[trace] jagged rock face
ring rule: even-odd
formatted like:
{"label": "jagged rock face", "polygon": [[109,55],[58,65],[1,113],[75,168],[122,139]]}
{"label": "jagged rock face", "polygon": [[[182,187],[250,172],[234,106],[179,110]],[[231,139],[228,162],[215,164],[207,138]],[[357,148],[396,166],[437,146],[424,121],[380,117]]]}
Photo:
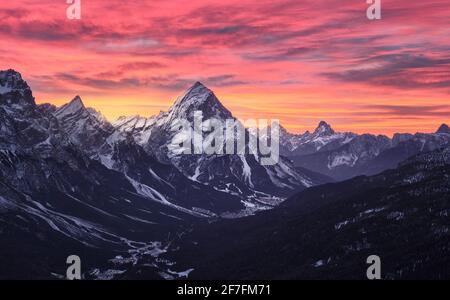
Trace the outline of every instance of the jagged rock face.
{"label": "jagged rock face", "polygon": [[343,133],[336,133],[328,123],[321,121],[313,133],[308,132],[308,131],[303,134],[293,135],[282,131],[280,139],[282,145],[289,151],[284,153],[286,156],[291,157],[299,155],[305,155],[312,154],[317,152],[335,149],[348,143],[358,135],[349,132]]}
{"label": "jagged rock face", "polygon": [[[233,118],[232,114],[222,105],[213,92],[198,81],[181,96],[174,103],[167,112],[162,112],[157,116],[146,121],[141,131],[135,131],[136,140],[141,143],[149,152],[155,153],[160,160],[165,161],[170,161],[169,146],[177,132],[172,130],[173,124],[180,120],[185,120],[192,124],[194,121],[194,112],[202,112],[204,120],[215,118],[222,121]],[[139,120],[136,124],[142,124],[143,120]]]}
{"label": "jagged rock face", "polygon": [[37,106],[36,110],[43,115],[47,116],[52,115],[54,114],[57,109],[57,108],[55,105],[47,103],[45,103]]}
{"label": "jagged rock face", "polygon": [[146,118],[139,116],[132,116],[130,117],[121,117],[114,122],[112,124],[116,131],[120,133],[124,133],[133,137],[139,145],[144,145],[149,142],[149,138],[151,134],[151,130],[155,122],[155,117],[150,118]]}
{"label": "jagged rock face", "polygon": [[[85,107],[80,97],[77,96],[69,103],[57,109],[53,114],[62,125],[62,129],[67,135],[72,143],[80,148],[85,154],[109,168],[123,173],[136,190],[137,193],[156,201],[199,216],[210,216],[227,211],[241,210],[243,206],[235,195],[221,193],[207,186],[202,186],[186,177],[176,168],[170,164],[160,163],[151,152],[145,152],[141,146],[131,137],[134,132],[138,132],[137,128],[146,129],[146,118],[137,118],[120,119],[115,123],[118,129],[114,128],[100,113],[90,108]],[[140,121],[143,125],[137,125]]]}
{"label": "jagged rock face", "polygon": [[62,155],[59,151],[61,147],[65,147],[69,144],[68,140],[64,133],[60,131],[58,122],[49,112],[50,107],[36,106],[31,90],[25,81],[23,81],[21,75],[12,70],[0,72],[0,77],[2,81],[3,91],[0,95],[0,147],[5,150],[16,151],[24,153],[32,153],[40,157],[48,157]]}
{"label": "jagged rock face", "polygon": [[[35,106],[30,89],[24,84],[17,81],[21,74],[7,74],[10,78],[2,82],[4,88],[0,97],[0,222],[2,245],[0,263],[5,266],[9,260],[15,263],[16,267],[0,271],[0,278],[51,278],[51,273],[65,274],[65,263],[58,267],[58,261],[65,262],[69,252],[76,251],[93,254],[94,260],[86,259],[85,264],[85,277],[104,278],[100,270],[90,268],[98,268],[119,254],[126,256],[130,265],[137,261],[139,256],[162,251],[162,242],[170,231],[177,231],[178,226],[185,228],[196,218],[212,217],[227,211],[240,211],[243,207],[240,198],[191,181],[173,166],[162,164],[146,152],[131,139],[115,131],[97,112],[85,107],[79,97],[60,108],[49,105]],[[155,262],[154,274],[158,274],[158,268],[169,268],[164,262]],[[103,155],[112,160],[105,164]],[[31,267],[33,274],[26,274],[30,270],[27,266]],[[14,87],[25,87],[24,91]],[[140,254],[130,254],[129,250]]]}
{"label": "jagged rock face", "polygon": [[35,105],[34,99],[30,88],[27,84],[22,78],[21,75],[13,70],[8,70],[6,71],[0,71],[0,105],[17,112],[27,110],[34,107]]}
{"label": "jagged rock face", "polygon": [[397,166],[397,164],[411,156],[423,151],[431,151],[446,145],[450,142],[450,134],[447,134],[444,124],[436,134],[426,134],[422,133],[412,134],[394,134],[392,139],[382,135],[377,136],[369,134],[358,135],[353,133],[336,133],[326,122],[321,122],[313,134],[308,133],[291,137],[290,144],[297,147],[290,147],[291,151],[283,153],[293,160],[296,166],[302,167],[331,177],[337,180],[343,180],[360,175],[372,175]]}
{"label": "jagged rock face", "polygon": [[379,136],[369,135],[365,134],[354,138],[353,140],[346,145],[332,152],[330,156],[328,167],[330,169],[335,168],[342,165],[354,166],[358,164],[363,164],[378,156],[381,152],[389,148],[391,144],[389,139],[385,136]]}
{"label": "jagged rock face", "polygon": [[185,94],[179,97],[174,104],[169,110],[165,122],[168,123],[178,118],[181,119],[185,119],[191,122],[194,120],[194,111],[202,111],[204,119],[216,118],[220,120],[225,120],[233,117],[230,111],[226,109],[212,91],[199,82],[196,82],[191,88],[187,90]]}
{"label": "jagged rock face", "polygon": [[[279,190],[283,186],[282,179],[294,186],[298,185],[297,178],[286,174],[286,164],[277,167],[270,176],[275,179],[268,181],[268,172],[256,162],[235,157],[233,162],[227,162],[225,156],[210,163],[208,159],[184,172],[171,162],[161,162],[146,144],[156,137],[151,133],[156,127],[164,133],[166,113],[151,119],[138,118],[118,121],[116,129],[96,111],[85,107],[80,97],[75,97],[70,103],[58,108],[48,104],[36,105],[30,89],[18,73],[2,72],[2,91],[0,95],[0,201],[2,237],[8,248],[0,261],[13,259],[7,253],[14,253],[28,257],[27,249],[41,248],[36,257],[30,258],[55,264],[55,259],[61,259],[66,250],[78,249],[84,253],[93,247],[100,247],[101,251],[95,252],[105,263],[117,253],[130,256],[130,251],[143,254],[162,251],[159,241],[164,239],[169,231],[176,231],[179,225],[185,229],[194,218],[243,216],[260,209],[270,208],[282,200],[271,194],[261,194],[255,195],[267,200],[267,204],[253,205],[255,193],[245,193],[250,183],[257,185],[274,185],[274,180],[280,177]],[[211,116],[224,117],[230,116],[210,93],[203,99],[198,85],[191,91],[197,100],[195,109],[201,109]],[[46,279],[52,271],[63,275],[64,270],[54,269],[45,263],[36,269],[36,273]],[[85,276],[104,278],[100,269],[88,270]],[[152,272],[156,274],[163,268],[169,268],[165,263],[156,261]],[[26,278],[26,274],[21,273],[22,267],[13,272],[4,274],[0,271],[0,278],[7,274]],[[173,117],[182,115],[183,100],[178,108],[173,108],[170,113]],[[202,170],[197,177],[186,175],[198,168]],[[133,254],[130,258],[130,265],[141,258]],[[86,262],[86,267],[100,267],[95,262]],[[257,176],[249,173],[255,169],[266,177]],[[229,168],[223,180],[219,181],[225,167]],[[214,175],[211,180],[203,174],[203,170]],[[24,264],[37,268],[33,263],[25,259]],[[187,95],[185,101],[192,99]],[[14,245],[26,245],[18,248]]]}
{"label": "jagged rock face", "polygon": [[[389,138],[385,136],[378,136],[366,134],[353,137],[349,142],[335,148],[333,145],[327,145],[320,151],[311,154],[294,157],[294,160],[297,165],[331,177],[337,180],[341,180],[353,177],[358,175],[365,174],[367,164],[391,147],[391,142]],[[380,172],[385,170],[381,168]]]}
{"label": "jagged rock face", "polygon": [[85,107],[80,97],[76,96],[71,102],[55,110],[53,114],[61,125],[63,131],[68,135],[71,142],[80,147],[89,155],[98,154],[100,148],[100,152],[106,151],[102,148],[105,143],[107,138],[113,133],[114,129],[108,121],[99,113],[94,110]]}
{"label": "jagged rock face", "polygon": [[335,134],[335,132],[331,127],[329,124],[324,121],[321,121],[316,129],[313,134],[317,136],[327,136]]}
{"label": "jagged rock face", "polygon": [[[0,117],[0,149],[3,153],[3,162],[11,164],[10,172],[1,173],[3,180],[14,186],[20,191],[32,193],[47,191],[57,187],[64,193],[71,192],[67,186],[73,179],[56,176],[54,181],[50,180],[58,171],[58,167],[48,165],[47,159],[61,161],[61,169],[65,163],[76,173],[84,169],[88,170],[96,161],[108,169],[117,171],[117,177],[123,177],[136,194],[184,213],[199,216],[209,216],[227,211],[233,211],[242,209],[241,199],[233,195],[215,190],[211,187],[202,185],[187,178],[173,165],[160,163],[151,153],[147,153],[127,133],[119,132],[97,111],[85,107],[80,97],[76,97],[69,103],[59,108],[47,104],[36,106],[29,87],[21,78],[20,74],[8,73],[2,73],[2,84],[9,89],[5,94],[1,94]],[[29,161],[34,159],[41,162],[40,171]],[[84,175],[92,185],[96,185],[99,180]],[[15,101],[8,101],[14,96]],[[80,164],[80,159],[85,164]],[[200,212],[195,210],[205,210]]]}
{"label": "jagged rock face", "polygon": [[[7,71],[0,71],[0,142],[1,146],[10,149],[15,149],[18,145],[29,149],[37,144],[46,140],[48,136],[38,120],[42,117],[33,110],[36,106],[31,90],[25,81],[23,81],[21,75],[13,70]],[[44,127],[49,126],[46,123]]]}
{"label": "jagged rock face", "polygon": [[235,120],[231,112],[222,105],[213,92],[200,83],[196,83],[175,101],[174,105],[166,112],[161,112],[158,116],[147,119],[139,118],[121,118],[113,124],[119,132],[132,134],[136,142],[143,146],[146,151],[155,155],[159,161],[173,165],[188,178],[200,184],[211,186],[218,190],[238,196],[244,201],[250,203],[254,209],[266,209],[280,202],[282,198],[293,192],[315,184],[314,180],[298,171],[292,166],[288,160],[281,158],[279,164],[272,166],[262,166],[254,155],[175,155],[169,150],[173,139],[177,132],[172,130],[172,126],[176,120],[183,119],[193,124],[194,112],[201,111],[204,121],[214,118],[224,122],[230,119]]}

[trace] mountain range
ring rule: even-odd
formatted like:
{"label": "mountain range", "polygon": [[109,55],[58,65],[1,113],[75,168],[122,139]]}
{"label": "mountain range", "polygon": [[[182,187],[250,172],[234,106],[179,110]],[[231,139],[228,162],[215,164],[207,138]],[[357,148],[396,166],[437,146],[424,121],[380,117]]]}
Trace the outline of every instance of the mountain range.
{"label": "mountain range", "polygon": [[[408,215],[409,210],[424,204],[417,201],[433,201],[426,205],[440,205],[440,214],[445,214],[447,203],[438,202],[446,195],[448,152],[443,150],[450,140],[450,129],[443,124],[436,133],[397,134],[392,138],[367,134],[337,133],[323,120],[313,133],[293,134],[280,128],[281,156],[277,165],[267,166],[259,163],[257,154],[229,155],[211,155],[201,154],[175,155],[169,151],[174,137],[172,126],[174,120],[181,118],[192,121],[194,111],[202,111],[204,118],[236,119],[207,86],[197,82],[175,101],[168,111],[148,118],[138,116],[122,117],[111,123],[100,112],[85,106],[79,95],[60,108],[50,104],[36,104],[31,88],[17,71],[7,70],[0,72],[0,233],[2,248],[0,252],[0,278],[64,278],[65,258],[75,253],[85,258],[83,275],[85,279],[146,278],[177,279],[191,275],[206,278],[206,266],[191,251],[201,254],[215,247],[222,249],[205,254],[214,276],[235,278],[316,277],[304,264],[282,271],[273,266],[260,273],[245,274],[245,269],[238,270],[232,250],[249,261],[248,269],[261,268],[247,255],[262,246],[268,251],[254,256],[272,260],[270,265],[288,263],[275,258],[277,252],[291,255],[292,248],[303,252],[303,263],[320,253],[307,245],[315,231],[321,243],[340,230],[330,231],[329,225],[339,217],[359,226],[355,208],[371,208],[399,195],[393,192],[398,189],[402,196],[398,200],[400,213]],[[349,241],[350,245],[335,243],[335,256],[326,257],[326,262],[342,262],[339,247],[357,247]],[[369,201],[363,204],[353,197],[346,198],[352,186],[359,186],[356,198]],[[290,238],[296,234],[305,246],[291,248]],[[219,256],[222,250],[230,255],[229,267],[224,267]],[[392,217],[384,224],[375,223],[370,225],[374,231],[380,226],[390,230]],[[441,230],[444,237],[448,237],[440,218],[431,230]],[[230,243],[225,245],[206,240],[211,234]],[[348,232],[348,239],[359,239],[360,228]],[[343,274],[333,270],[330,274],[349,276],[355,265],[350,265]],[[430,232],[420,231],[431,245],[434,240]],[[232,248],[238,235],[242,247]],[[409,194],[419,198],[408,204]],[[233,234],[248,229],[251,234]],[[270,245],[270,237],[279,234]],[[401,231],[409,224],[401,223]],[[389,192],[376,194],[381,189]],[[253,134],[246,129],[246,136]],[[332,182],[350,179],[341,183]]]}
{"label": "mountain range", "polygon": [[291,134],[285,130],[281,130],[282,153],[293,161],[295,166],[304,168],[330,177],[337,181],[348,179],[360,175],[374,175],[388,169],[394,169],[402,161],[421,152],[432,151],[447,145],[450,141],[450,130],[446,124],[441,125],[435,133],[418,133],[414,134],[404,133],[397,133],[391,138],[383,135],[363,134],[359,135],[351,132],[340,133],[335,132],[327,122],[321,121],[316,130],[312,133],[307,132],[299,135]]}

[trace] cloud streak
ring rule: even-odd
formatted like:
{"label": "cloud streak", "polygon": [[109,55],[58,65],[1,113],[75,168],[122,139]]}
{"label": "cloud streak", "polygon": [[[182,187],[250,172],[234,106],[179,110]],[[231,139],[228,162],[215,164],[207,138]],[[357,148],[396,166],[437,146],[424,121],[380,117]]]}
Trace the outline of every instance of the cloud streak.
{"label": "cloud streak", "polygon": [[[365,17],[366,1],[340,1],[332,4],[324,0],[243,0],[193,0],[188,2],[181,0],[155,1],[91,0],[82,2],[82,21],[66,20],[65,12],[67,5],[64,1],[42,0],[38,1],[18,0],[0,2],[0,40],[2,68],[15,68],[30,80],[38,101],[50,101],[59,104],[73,97],[74,93],[83,93],[83,98],[112,119],[121,114],[137,114],[150,115],[168,107],[177,94],[199,79],[211,87],[238,117],[279,117],[286,127],[297,130],[312,129],[318,119],[325,119],[341,130],[370,129],[375,132],[391,134],[393,128],[409,130],[413,124],[432,131],[438,123],[449,122],[445,108],[433,109],[449,102],[450,88],[450,2],[446,0],[415,1],[393,0],[383,1],[382,21],[372,22]],[[423,109],[413,110],[411,103]]]}

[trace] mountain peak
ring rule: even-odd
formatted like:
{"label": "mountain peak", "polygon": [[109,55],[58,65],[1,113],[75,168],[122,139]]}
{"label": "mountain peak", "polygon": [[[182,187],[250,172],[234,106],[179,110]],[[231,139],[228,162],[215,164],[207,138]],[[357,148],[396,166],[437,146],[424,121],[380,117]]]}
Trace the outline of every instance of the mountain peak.
{"label": "mountain peak", "polygon": [[19,80],[22,80],[22,78],[21,74],[13,69],[9,69],[7,70],[0,70],[0,79],[5,79],[7,77],[12,77]]}
{"label": "mountain peak", "polygon": [[188,89],[183,95],[179,97],[169,111],[169,119],[180,118],[192,119],[195,111],[202,111],[204,119],[208,119],[214,117],[224,119],[232,117],[231,113],[224,107],[212,91],[200,82],[196,82],[193,86]]}
{"label": "mountain peak", "polygon": [[14,90],[28,90],[30,89],[28,85],[22,78],[21,74],[18,72],[12,69],[7,69],[9,70],[0,71],[0,94],[5,94]]}
{"label": "mountain peak", "polygon": [[207,96],[214,93],[211,90],[199,81],[197,81],[188,89],[186,91],[182,97],[179,97],[185,100],[193,96],[195,96],[202,95]]}
{"label": "mountain peak", "polygon": [[85,110],[85,107],[80,96],[77,95],[68,103],[58,108],[55,114],[58,117],[63,117],[67,115],[71,115],[81,110]]}
{"label": "mountain peak", "polygon": [[68,103],[66,109],[72,109],[73,111],[77,111],[81,109],[85,109],[84,103],[79,95],[77,95]]}
{"label": "mountain peak", "polygon": [[196,81],[190,89],[198,88],[202,88],[207,89],[207,88],[202,82],[198,81]]}
{"label": "mountain peak", "polygon": [[330,135],[335,133],[335,132],[332,128],[328,123],[324,121],[320,121],[320,122],[314,133],[315,134],[326,135]]}
{"label": "mountain peak", "polygon": [[442,124],[439,128],[436,133],[445,133],[450,134],[450,127],[446,124]]}
{"label": "mountain peak", "polygon": [[71,101],[69,104],[83,106],[84,108],[84,105],[80,96],[78,95],[76,95]]}
{"label": "mountain peak", "polygon": [[27,110],[36,106],[32,92],[26,81],[23,80],[21,74],[16,71],[12,69],[7,69],[9,70],[0,71],[0,105],[4,105],[8,106],[11,110],[16,111],[20,111]]}

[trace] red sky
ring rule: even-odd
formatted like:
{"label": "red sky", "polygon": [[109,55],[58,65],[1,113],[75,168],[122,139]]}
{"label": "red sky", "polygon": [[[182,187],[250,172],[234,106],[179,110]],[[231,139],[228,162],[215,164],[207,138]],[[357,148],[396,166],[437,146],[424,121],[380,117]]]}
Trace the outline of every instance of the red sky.
{"label": "red sky", "polygon": [[16,0],[0,2],[0,69],[14,68],[30,83],[38,103],[49,102],[60,105],[79,94],[87,105],[98,109],[111,120],[121,115],[152,115],[167,109],[177,96],[198,79],[213,90],[221,100],[238,118],[278,118],[290,131],[299,132],[313,129],[320,120],[327,120],[336,130],[391,134],[395,132],[435,131],[442,122],[450,123],[450,0],[411,1],[403,0],[382,0],[382,21],[369,21],[366,17],[366,0],[225,0],[168,0],[162,1],[82,0],[82,20],[66,19],[66,0]]}

